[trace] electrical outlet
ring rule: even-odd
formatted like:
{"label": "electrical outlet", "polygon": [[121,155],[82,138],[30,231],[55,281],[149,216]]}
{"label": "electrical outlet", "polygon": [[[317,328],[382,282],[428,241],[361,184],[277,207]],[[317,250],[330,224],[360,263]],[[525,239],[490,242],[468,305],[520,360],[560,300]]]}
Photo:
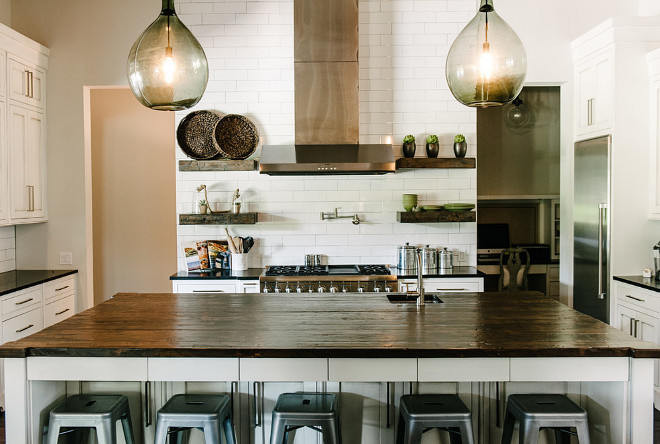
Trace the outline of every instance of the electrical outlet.
{"label": "electrical outlet", "polygon": [[465,251],[459,250],[458,253],[458,258],[459,262],[466,262],[467,260],[467,254]]}
{"label": "electrical outlet", "polygon": [[72,258],[72,252],[60,252],[60,265],[72,265],[73,261]]}

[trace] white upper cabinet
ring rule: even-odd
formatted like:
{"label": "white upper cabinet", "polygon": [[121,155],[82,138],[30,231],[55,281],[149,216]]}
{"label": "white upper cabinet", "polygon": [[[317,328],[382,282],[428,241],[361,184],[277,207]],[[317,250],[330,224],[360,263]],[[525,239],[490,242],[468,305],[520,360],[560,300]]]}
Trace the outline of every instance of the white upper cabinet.
{"label": "white upper cabinet", "polygon": [[46,221],[46,137],[45,126],[46,104],[46,78],[49,50],[41,45],[5,26],[0,24],[0,225],[11,225]]}
{"label": "white upper cabinet", "polygon": [[576,136],[606,134],[612,125],[613,77],[613,58],[614,52],[613,48],[609,47],[588,56],[581,60],[576,62],[574,75],[576,80],[575,97],[575,107],[576,123],[575,130]]}
{"label": "white upper cabinet", "polygon": [[660,220],[660,113],[660,48],[649,53],[647,57],[649,67],[650,85],[650,92],[649,96],[650,102],[650,138],[649,161],[650,170],[649,179],[649,218]]}

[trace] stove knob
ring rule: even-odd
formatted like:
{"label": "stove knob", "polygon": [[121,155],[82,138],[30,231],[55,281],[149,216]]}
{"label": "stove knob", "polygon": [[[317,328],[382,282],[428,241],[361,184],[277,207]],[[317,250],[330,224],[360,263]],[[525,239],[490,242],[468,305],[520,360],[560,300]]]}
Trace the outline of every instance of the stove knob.
{"label": "stove knob", "polygon": [[311,293],[315,292],[314,291],[313,287],[312,286],[310,282],[308,289],[308,292]]}
{"label": "stove knob", "polygon": [[263,293],[269,293],[269,290],[267,285],[264,285]]}
{"label": "stove knob", "polygon": [[342,285],[342,291],[343,293],[347,293],[348,291],[345,285]]}
{"label": "stove knob", "polygon": [[378,293],[382,290],[381,289],[376,282],[374,285],[374,292]]}
{"label": "stove knob", "polygon": [[298,285],[297,283],[296,292],[298,293],[302,293],[302,288],[299,283]]}
{"label": "stove knob", "polygon": [[359,293],[363,293],[364,291],[364,287],[360,286],[359,287],[358,285],[357,290]]}
{"label": "stove knob", "polygon": [[287,283],[285,290],[286,293],[291,293],[291,289]]}
{"label": "stove knob", "polygon": [[329,289],[330,293],[336,293],[337,291],[337,287],[336,287],[332,285],[331,285]]}
{"label": "stove knob", "polygon": [[317,289],[318,293],[324,293],[325,291],[325,287],[323,287],[320,283]]}
{"label": "stove knob", "polygon": [[276,285],[275,284],[274,292],[276,293],[280,293],[280,290],[278,286]]}
{"label": "stove knob", "polygon": [[391,288],[389,286],[385,285],[385,290],[387,293],[391,292]]}

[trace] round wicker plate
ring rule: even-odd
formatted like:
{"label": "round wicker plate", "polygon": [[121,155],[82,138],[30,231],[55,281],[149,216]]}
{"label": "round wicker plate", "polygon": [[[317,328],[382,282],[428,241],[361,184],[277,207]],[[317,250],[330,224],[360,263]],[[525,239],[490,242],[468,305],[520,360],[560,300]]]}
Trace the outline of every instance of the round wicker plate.
{"label": "round wicker plate", "polygon": [[221,154],[214,140],[214,130],[216,126],[221,119],[215,112],[203,110],[192,112],[185,116],[179,124],[177,131],[177,141],[181,149],[188,157],[199,160],[210,159],[216,157]]}
{"label": "round wicker plate", "polygon": [[230,159],[238,160],[245,159],[255,152],[259,142],[259,135],[255,125],[250,120],[243,116],[234,114],[228,114],[221,119],[217,124],[215,128],[215,141],[220,152]]}

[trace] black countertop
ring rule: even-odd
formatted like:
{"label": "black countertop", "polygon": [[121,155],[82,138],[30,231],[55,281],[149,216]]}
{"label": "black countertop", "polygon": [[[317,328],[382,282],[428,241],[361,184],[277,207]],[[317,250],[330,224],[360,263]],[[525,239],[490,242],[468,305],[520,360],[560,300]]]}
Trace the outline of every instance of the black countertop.
{"label": "black countertop", "polygon": [[[487,275],[473,267],[459,266],[455,266],[451,269],[445,270],[438,270],[438,272],[432,273],[424,273],[423,278],[473,278],[484,277]],[[408,278],[417,278],[417,274],[402,270],[392,266],[392,271],[399,279]]]}
{"label": "black countertop", "polygon": [[0,296],[53,280],[69,275],[77,273],[77,270],[15,270],[7,272],[0,273]]}
{"label": "black countertop", "polygon": [[653,278],[645,278],[641,276],[637,275],[638,276],[614,276],[613,279],[615,280],[642,288],[660,293],[660,283],[653,280]]}
{"label": "black countertop", "polygon": [[257,280],[264,270],[263,268],[250,268],[246,270],[218,270],[199,272],[194,272],[180,271],[170,276],[170,280],[206,280],[204,279],[213,280]]}

